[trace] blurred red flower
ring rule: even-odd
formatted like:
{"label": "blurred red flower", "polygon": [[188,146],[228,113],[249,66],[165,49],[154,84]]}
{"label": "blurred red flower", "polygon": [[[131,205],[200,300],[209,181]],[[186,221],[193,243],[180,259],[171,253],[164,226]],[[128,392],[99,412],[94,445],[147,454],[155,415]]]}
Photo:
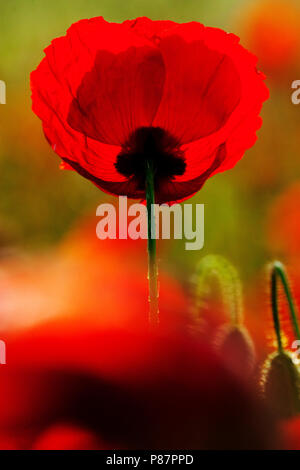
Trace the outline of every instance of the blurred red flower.
{"label": "blurred red flower", "polygon": [[219,449],[272,448],[278,445],[275,426],[261,402],[252,393],[251,388],[229,372],[220,359],[206,343],[182,334],[167,334],[142,330],[135,332],[118,329],[107,329],[96,331],[83,325],[76,327],[68,320],[33,329],[29,332],[7,337],[7,348],[9,352],[9,366],[1,367],[0,408],[0,444],[1,448],[68,449],[84,449],[88,448],[105,449]]}
{"label": "blurred red flower", "polygon": [[39,435],[33,446],[34,450],[104,450],[106,447],[95,434],[80,427],[68,424],[58,424],[51,426]]}
{"label": "blurred red flower", "polygon": [[200,189],[208,177],[215,173],[232,168],[256,139],[256,130],[262,125],[259,116],[263,101],[267,99],[268,93],[261,74],[256,69],[257,59],[239,44],[239,38],[219,29],[207,27],[195,22],[179,24],[169,21],[152,21],[146,18],[140,18],[119,24],[106,22],[102,17],[73,23],[65,36],[54,40],[45,51],[46,56],[31,77],[33,109],[42,121],[45,134],[53,149],[63,159],[63,168],[73,169],[96,184],[99,188],[109,193],[137,198],[145,198],[145,181],[146,161],[151,161],[155,172],[156,202],[161,203],[179,200],[190,196]]}
{"label": "blurred red flower", "polygon": [[258,0],[245,10],[244,33],[247,45],[259,58],[259,64],[272,80],[277,80],[285,77],[291,80],[297,77],[291,77],[291,72],[298,70],[300,42],[299,39],[300,15],[300,10],[296,1],[290,0]]}
{"label": "blurred red flower", "polygon": [[283,435],[283,443],[286,450],[300,450],[300,417],[296,417],[291,419],[282,421],[281,426],[281,431]]}
{"label": "blurred red flower", "polygon": [[[98,240],[95,231],[95,218],[88,218],[78,221],[76,226],[55,249],[35,256],[17,257],[2,259],[2,275],[0,291],[1,330],[21,329],[44,322],[52,318],[69,317],[76,324],[91,324],[95,328],[112,326],[137,328],[148,323],[147,278],[145,272],[147,264],[147,254],[143,240]],[[161,266],[160,271],[160,293],[161,327],[183,328],[188,314],[188,306],[187,297],[180,283]],[[165,249],[162,241],[160,252]]]}
{"label": "blurred red flower", "polygon": [[300,255],[300,182],[295,182],[285,190],[275,199],[270,208],[267,220],[267,228],[266,226],[268,243],[277,255],[282,255],[290,257],[296,255]]}

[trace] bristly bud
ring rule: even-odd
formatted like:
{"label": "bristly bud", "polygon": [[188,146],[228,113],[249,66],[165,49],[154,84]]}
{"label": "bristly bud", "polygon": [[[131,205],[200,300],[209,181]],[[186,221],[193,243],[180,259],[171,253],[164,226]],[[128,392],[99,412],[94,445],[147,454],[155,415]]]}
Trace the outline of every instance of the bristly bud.
{"label": "bristly bud", "polygon": [[[236,269],[227,259],[217,255],[206,255],[198,264],[195,279],[196,289],[196,300],[197,310],[201,308],[201,304],[207,292],[212,287],[211,280],[216,279],[219,285],[220,290],[225,312],[228,318],[228,322],[220,328],[216,336],[215,345],[225,365],[233,372],[242,377],[249,377],[253,369],[255,360],[255,352],[253,343],[248,332],[243,324],[243,303],[242,284]],[[198,312],[196,312],[195,318]]]}
{"label": "bristly bud", "polygon": [[225,310],[229,318],[232,325],[242,324],[243,320],[243,310],[242,287],[238,273],[234,266],[224,257],[217,255],[207,255],[198,262],[195,280],[195,289],[196,305],[197,311],[201,306],[204,298],[210,290],[211,284],[211,279],[214,278],[217,280],[220,287],[221,295]]}
{"label": "bristly bud", "polygon": [[262,375],[261,384],[264,397],[269,407],[276,417],[281,418],[289,418],[298,414],[300,410],[300,378],[299,371],[290,353],[285,351],[281,351],[270,354],[264,364],[262,371]]}
{"label": "bristly bud", "polygon": [[254,345],[250,336],[245,327],[236,325],[227,324],[222,326],[217,335],[215,343],[218,351],[227,367],[234,373],[242,377],[249,377],[253,370],[255,359],[255,352]]}

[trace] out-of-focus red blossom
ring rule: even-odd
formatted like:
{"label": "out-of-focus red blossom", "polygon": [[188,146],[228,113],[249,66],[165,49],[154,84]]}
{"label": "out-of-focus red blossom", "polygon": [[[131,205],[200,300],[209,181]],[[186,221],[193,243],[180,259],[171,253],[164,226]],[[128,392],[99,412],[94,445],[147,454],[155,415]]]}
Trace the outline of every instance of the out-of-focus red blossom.
{"label": "out-of-focus red blossom", "polygon": [[47,429],[38,437],[33,446],[34,450],[94,450],[103,450],[108,448],[102,443],[101,443],[95,434],[76,426],[61,424],[56,424]]}
{"label": "out-of-focus red blossom", "polygon": [[201,188],[208,177],[232,167],[255,142],[257,129],[261,126],[260,109],[269,95],[262,76],[256,69],[256,58],[239,44],[239,37],[216,28],[206,27],[196,22],[180,24],[170,21],[153,21],[147,18],[139,18],[119,24],[107,22],[101,17],[80,21],[72,25],[65,36],[54,40],[45,51],[46,56],[31,77],[33,110],[42,121],[45,135],[54,150],[63,160],[62,168],[75,170],[107,193],[145,199],[145,163],[150,160],[154,168],[156,203],[176,201],[191,196]]}
{"label": "out-of-focus red blossom", "polygon": [[300,22],[300,9],[296,2],[292,0],[257,0],[244,12],[245,20],[242,25],[247,46],[259,57],[259,64],[264,70],[268,74],[268,78],[275,80],[281,80],[285,77],[288,78],[292,72],[299,70],[300,46],[299,34]]}
{"label": "out-of-focus red blossom", "polygon": [[0,437],[6,436],[1,447],[14,443],[16,448],[36,448],[89,447],[102,448],[212,449],[275,448],[278,444],[275,427],[264,407],[254,395],[248,385],[240,381],[225,368],[220,357],[215,354],[207,344],[189,336],[144,330],[136,332],[113,329],[97,331],[81,326],[74,327],[71,321],[62,321],[46,325],[18,335],[10,335],[7,339],[7,349],[9,353],[9,365],[1,368],[0,400],[3,405],[0,409]]}
{"label": "out-of-focus red blossom", "polygon": [[300,182],[297,181],[281,193],[273,202],[268,216],[266,229],[268,242],[274,252],[280,255],[285,255],[286,257],[299,256],[300,254]]}
{"label": "out-of-focus red blossom", "polygon": [[281,430],[283,438],[283,444],[285,449],[288,450],[300,450],[300,417],[296,417],[291,419],[283,421],[282,420],[281,426]]}
{"label": "out-of-focus red blossom", "polygon": [[[136,328],[146,324],[148,320],[148,292],[146,272],[147,268],[147,253],[144,240],[99,240],[96,236],[97,219],[93,218],[78,224],[78,228],[65,238],[59,247],[47,254],[20,260],[12,259],[3,260],[0,292],[1,330],[27,327],[51,318],[60,317],[70,317],[75,322],[93,325],[95,328],[115,325]],[[160,273],[160,305],[162,326],[171,325],[176,328],[182,324],[188,313],[187,299],[180,284],[161,268]]]}

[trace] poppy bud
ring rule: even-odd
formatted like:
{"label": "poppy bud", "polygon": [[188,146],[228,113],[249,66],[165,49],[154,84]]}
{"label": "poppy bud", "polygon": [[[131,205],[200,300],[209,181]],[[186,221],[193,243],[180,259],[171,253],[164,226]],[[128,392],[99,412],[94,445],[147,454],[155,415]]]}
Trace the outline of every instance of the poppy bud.
{"label": "poppy bud", "polygon": [[245,376],[249,376],[253,369],[255,358],[255,352],[252,340],[246,328],[240,325],[235,325],[227,324],[222,326],[217,335],[216,340],[216,346],[219,353],[222,357],[224,363],[231,371],[239,375]]}
{"label": "poppy bud", "polygon": [[220,328],[216,336],[215,345],[225,364],[230,371],[240,376],[249,377],[253,369],[255,356],[254,346],[249,334],[243,324],[243,314],[244,310],[243,303],[242,284],[238,273],[236,269],[227,259],[217,255],[208,255],[201,259],[197,266],[196,287],[196,293],[197,307],[200,308],[204,295],[210,286],[211,278],[216,278],[219,285],[225,312],[228,317],[228,322]]}
{"label": "poppy bud", "polygon": [[269,355],[263,367],[261,383],[263,390],[264,397],[272,411],[278,418],[288,418],[296,415],[300,410],[300,401],[299,397],[300,385],[300,380],[299,371],[293,360],[291,354],[285,351],[276,352]]}

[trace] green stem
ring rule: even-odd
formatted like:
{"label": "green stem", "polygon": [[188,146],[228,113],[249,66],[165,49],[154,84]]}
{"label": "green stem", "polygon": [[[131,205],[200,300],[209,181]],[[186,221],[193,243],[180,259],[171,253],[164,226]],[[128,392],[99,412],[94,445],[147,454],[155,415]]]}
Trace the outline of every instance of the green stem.
{"label": "green stem", "polygon": [[146,173],[146,196],[148,224],[148,271],[149,293],[149,321],[150,325],[157,325],[159,322],[158,293],[158,288],[157,273],[158,273],[156,257],[156,249],[155,226],[155,218],[154,207],[155,201],[154,178],[153,168],[150,162],[147,162]]}
{"label": "green stem", "polygon": [[278,345],[278,350],[282,353],[282,345],[280,329],[279,316],[278,304],[277,287],[277,277],[281,280],[288,303],[289,307],[290,315],[291,320],[296,338],[300,340],[300,331],[297,317],[296,308],[294,303],[287,276],[285,269],[282,263],[275,261],[272,266],[271,279],[271,296],[272,306],[274,325],[276,333]]}
{"label": "green stem", "polygon": [[279,317],[278,303],[277,298],[277,272],[275,268],[273,267],[271,275],[271,299],[272,311],[274,327],[276,335],[277,341],[278,350],[279,352],[283,352],[283,348],[282,344],[281,333]]}

